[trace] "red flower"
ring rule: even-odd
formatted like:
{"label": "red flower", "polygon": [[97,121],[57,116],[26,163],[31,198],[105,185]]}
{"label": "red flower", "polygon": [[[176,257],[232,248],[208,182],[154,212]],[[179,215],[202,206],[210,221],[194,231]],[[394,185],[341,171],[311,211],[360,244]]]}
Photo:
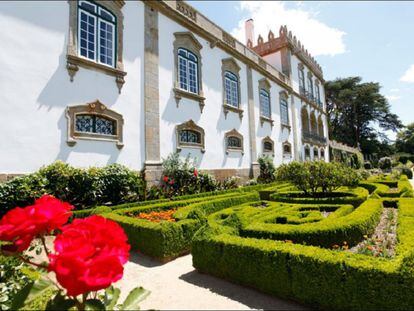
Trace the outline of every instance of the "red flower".
{"label": "red flower", "polygon": [[128,261],[130,247],[127,241],[127,237],[121,227],[116,223],[99,216],[95,215],[82,219],[77,219],[62,228],[62,233],[57,236],[54,242],[55,254],[49,254],[50,261],[49,270],[55,272],[58,282],[66,289],[69,296],[76,296],[88,292],[106,288],[123,277],[123,265]]}
{"label": "red flower", "polygon": [[36,200],[34,205],[23,208],[18,207],[8,212],[0,221],[0,240],[12,242],[14,244],[1,247],[6,251],[17,252],[21,252],[28,248],[32,240],[37,236],[48,233],[51,231],[60,227],[66,223],[71,215],[70,211],[74,207],[67,203],[61,201],[49,195],[43,195],[40,199]]}
{"label": "red flower", "polygon": [[163,181],[167,183],[169,179],[169,177],[168,176],[164,176],[163,179]]}
{"label": "red flower", "polygon": [[169,183],[171,185],[175,184],[174,183],[174,179],[171,179]]}
{"label": "red flower", "polygon": [[195,177],[198,177],[198,172],[196,168],[194,169],[194,173],[193,173]]}

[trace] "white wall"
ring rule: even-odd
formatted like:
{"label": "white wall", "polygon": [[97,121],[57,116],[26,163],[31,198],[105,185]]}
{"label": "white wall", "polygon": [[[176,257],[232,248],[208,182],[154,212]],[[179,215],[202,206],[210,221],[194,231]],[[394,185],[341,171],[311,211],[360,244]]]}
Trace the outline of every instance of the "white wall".
{"label": "white wall", "polygon": [[[68,1],[42,2],[1,2],[0,3],[0,131],[2,135],[0,142],[0,173],[23,173],[33,171],[56,160],[62,160],[76,166],[84,167],[118,162],[135,169],[141,169],[144,155],[143,134],[143,79],[143,35],[144,5],[140,2],[126,2],[123,12],[125,17],[124,40],[124,67],[127,72],[126,81],[120,95],[113,77],[88,69],[80,68],[71,84],[66,67],[66,53],[68,37],[69,7]],[[85,104],[98,99],[109,108],[123,115],[124,119],[124,149],[118,150],[113,142],[80,141],[72,148],[66,144],[67,122],[65,116],[65,108],[70,105]]]}
{"label": "white wall", "polygon": [[[244,115],[241,121],[239,115],[233,112],[229,112],[226,119],[223,112],[222,71],[222,60],[231,56],[217,47],[211,48],[209,42],[198,35],[194,34],[197,39],[202,45],[201,54],[202,88],[206,99],[204,109],[201,114],[198,102],[190,99],[181,98],[178,108],[175,100],[173,90],[175,78],[174,73],[174,56],[173,52],[174,32],[189,31],[167,17],[159,15],[159,40],[160,44],[159,51],[160,103],[160,125],[161,147],[161,157],[165,158],[172,152],[176,150],[175,126],[191,119],[205,131],[205,154],[195,148],[183,148],[180,154],[184,157],[189,154],[193,157],[197,158],[197,162],[200,168],[207,169],[234,168],[250,168],[250,151],[248,129],[247,86],[247,79],[246,66],[241,62],[236,60],[241,69],[239,73],[240,83],[241,107],[244,111]],[[231,152],[226,156],[224,134],[234,128],[244,136],[244,156],[239,152]]]}

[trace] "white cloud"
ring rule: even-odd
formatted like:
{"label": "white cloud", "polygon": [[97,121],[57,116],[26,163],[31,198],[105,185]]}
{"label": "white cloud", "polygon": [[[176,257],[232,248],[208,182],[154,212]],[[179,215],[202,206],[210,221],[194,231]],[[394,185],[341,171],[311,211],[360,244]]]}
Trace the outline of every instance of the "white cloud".
{"label": "white cloud", "polygon": [[414,83],[414,64],[412,65],[411,65],[405,73],[400,79],[400,81],[405,82]]}
{"label": "white cloud", "polygon": [[385,96],[387,100],[391,102],[394,101],[395,101],[401,98],[401,96],[395,95],[388,95],[386,96]]}
{"label": "white cloud", "polygon": [[392,88],[394,89],[390,89],[390,92],[397,93],[401,90],[397,88]]}
{"label": "white cloud", "polygon": [[245,34],[244,23],[247,18],[253,18],[254,22],[256,41],[259,34],[267,41],[268,30],[272,30],[276,37],[278,35],[280,26],[285,24],[313,56],[322,55],[334,55],[344,53],[346,49],[343,39],[345,32],[327,25],[316,19],[317,12],[305,11],[300,4],[294,8],[287,8],[283,2],[279,1],[241,1],[239,5],[242,12],[244,12],[246,19],[241,20],[236,28],[232,29],[232,34],[240,41],[245,43]]}

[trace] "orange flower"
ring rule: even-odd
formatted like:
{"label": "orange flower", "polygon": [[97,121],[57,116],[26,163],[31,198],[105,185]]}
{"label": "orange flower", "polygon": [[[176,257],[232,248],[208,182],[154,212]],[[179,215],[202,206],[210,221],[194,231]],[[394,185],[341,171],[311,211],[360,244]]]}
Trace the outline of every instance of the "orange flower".
{"label": "orange flower", "polygon": [[158,211],[154,211],[147,213],[142,213],[138,214],[137,218],[147,220],[152,222],[156,222],[165,221],[174,222],[176,221],[173,215],[175,213],[176,209],[172,209],[172,210],[165,211],[161,211],[157,212]]}

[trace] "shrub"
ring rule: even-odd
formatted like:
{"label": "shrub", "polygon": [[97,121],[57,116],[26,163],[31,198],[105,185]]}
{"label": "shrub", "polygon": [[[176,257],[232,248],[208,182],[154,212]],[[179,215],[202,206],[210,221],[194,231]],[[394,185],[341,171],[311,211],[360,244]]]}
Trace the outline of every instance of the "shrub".
{"label": "shrub", "polygon": [[178,153],[173,153],[163,160],[163,170],[162,191],[164,196],[170,197],[216,190],[220,187],[219,183],[210,175],[206,173],[199,173],[189,155],[183,160],[180,157]]}
{"label": "shrub", "polygon": [[385,171],[389,171],[392,167],[392,162],[391,158],[387,157],[384,157],[380,159],[378,164],[380,169],[384,170]]}
{"label": "shrub", "polygon": [[88,206],[107,204],[118,204],[124,202],[128,202],[142,200],[145,194],[145,183],[140,174],[118,164],[114,164],[101,168],[94,167],[87,169],[75,168],[58,160],[50,165],[41,168],[38,172],[24,176],[15,178],[8,182],[0,184],[0,216],[6,212],[7,210],[16,206],[25,206],[33,203],[35,199],[46,193],[50,194],[62,200],[67,201],[74,205],[78,209],[82,209]]}
{"label": "shrub", "polygon": [[296,162],[292,162],[289,164],[284,164],[279,167],[276,174],[278,180],[283,181],[288,181],[290,182],[306,194],[310,193],[315,194],[320,191],[325,193],[332,192],[342,186],[355,186],[360,182],[360,177],[356,172],[356,171],[337,162],[328,163],[321,161],[315,162],[306,162],[302,163]]}
{"label": "shrub", "polygon": [[260,157],[259,156],[258,161],[260,170],[260,174],[256,180],[260,183],[269,183],[275,181],[275,174],[276,170],[274,166],[273,159],[273,158],[267,155],[265,155]]}
{"label": "shrub", "polygon": [[364,169],[367,169],[368,170],[373,168],[371,162],[367,161],[365,162],[364,163]]}
{"label": "shrub", "polygon": [[400,167],[396,167],[398,168],[396,169],[400,171],[401,175],[406,175],[408,179],[412,179],[413,177],[413,173],[411,169],[409,167],[405,166],[398,166]]}

